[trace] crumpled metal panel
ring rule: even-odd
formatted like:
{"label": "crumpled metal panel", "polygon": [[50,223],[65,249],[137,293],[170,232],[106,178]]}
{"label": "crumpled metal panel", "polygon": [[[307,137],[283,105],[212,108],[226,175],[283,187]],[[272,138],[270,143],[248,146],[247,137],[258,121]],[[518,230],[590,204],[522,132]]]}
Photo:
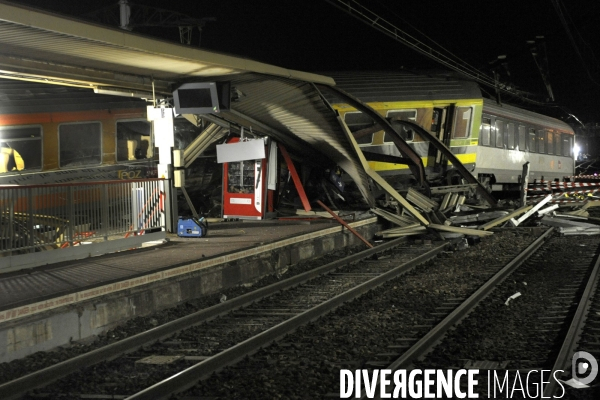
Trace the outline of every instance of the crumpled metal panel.
{"label": "crumpled metal panel", "polygon": [[[342,168],[350,175],[369,204],[372,205],[374,201],[370,192],[368,177],[355,152],[338,122],[336,113],[323,101],[318,90],[310,83],[270,76],[254,74],[245,74],[232,77],[231,84],[240,94],[240,100],[231,104],[232,112],[223,113],[224,118],[269,135],[282,142],[291,153],[308,161],[320,164],[325,160],[329,160]],[[272,131],[265,131],[260,125],[268,126]],[[259,122],[258,126],[252,124],[252,121]]]}

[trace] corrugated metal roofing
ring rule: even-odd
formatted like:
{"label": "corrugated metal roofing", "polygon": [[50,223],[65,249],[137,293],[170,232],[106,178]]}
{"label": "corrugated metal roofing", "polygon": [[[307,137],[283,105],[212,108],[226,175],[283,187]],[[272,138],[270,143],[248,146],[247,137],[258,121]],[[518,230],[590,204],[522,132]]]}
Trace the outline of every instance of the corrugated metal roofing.
{"label": "corrugated metal roofing", "polygon": [[108,28],[22,7],[7,4],[0,1],[0,76],[39,80],[63,83],[93,87],[111,85],[132,90],[151,91],[153,79],[156,90],[169,93],[173,85],[186,81],[227,80],[242,94],[239,101],[232,103],[231,111],[220,113],[217,117],[273,137],[284,144],[295,155],[322,165],[338,164],[352,177],[369,203],[374,203],[369,190],[368,178],[335,115],[322,99],[312,83],[333,85],[334,81],[329,77],[285,69],[242,58],[234,57],[144,37],[123,30]]}
{"label": "corrugated metal roofing", "polygon": [[[369,191],[368,178],[356,154],[339,124],[336,116],[322,99],[318,90],[310,83],[277,77],[251,74],[233,76],[231,80],[233,86],[243,94],[240,101],[231,104],[236,113],[228,112],[223,113],[225,119],[239,123],[244,126],[253,126],[252,121],[243,117],[251,115],[251,119],[271,128],[275,131],[265,132],[275,137],[287,146],[291,151],[307,160],[316,161],[328,159],[341,166],[354,180],[369,203],[373,201]],[[265,131],[259,126],[254,125],[257,131]]]}
{"label": "corrugated metal roofing", "polygon": [[141,90],[151,90],[153,78],[158,90],[166,90],[173,81],[198,77],[256,72],[327,84],[334,84],[330,78],[314,74],[291,70],[250,60],[141,36],[121,29],[101,26],[33,9],[0,2],[0,73],[44,74],[51,77],[83,82],[95,86],[106,84]]}
{"label": "corrugated metal roofing", "polygon": [[424,75],[404,71],[392,72],[388,71],[372,72],[355,71],[357,72],[337,72],[325,73],[334,79],[338,87],[364,102],[407,101],[453,100],[468,99],[481,99],[482,95],[477,83],[460,79],[454,75],[441,73]]}

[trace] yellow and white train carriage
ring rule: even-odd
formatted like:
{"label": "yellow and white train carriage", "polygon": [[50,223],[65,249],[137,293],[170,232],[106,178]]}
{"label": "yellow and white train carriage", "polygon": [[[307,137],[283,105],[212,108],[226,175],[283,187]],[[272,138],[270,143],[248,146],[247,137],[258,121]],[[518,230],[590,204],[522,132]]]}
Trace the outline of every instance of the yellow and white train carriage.
{"label": "yellow and white train carriage", "polygon": [[[493,101],[483,98],[477,84],[448,75],[418,75],[406,72],[392,73],[332,73],[338,87],[364,102],[387,119],[397,131],[421,158],[430,182],[438,180],[447,184],[457,183],[458,176],[443,155],[417,134],[394,121],[401,120],[414,122],[443,142],[473,175],[496,190],[514,190],[520,181],[523,163],[530,161],[530,178],[551,180],[573,175],[574,169],[573,152],[574,134],[569,125],[550,117],[505,105],[498,105]],[[334,102],[333,107],[338,111],[351,130],[373,169],[389,178],[407,176],[411,172],[406,164],[394,161],[394,157],[402,156],[390,138],[382,131],[373,132],[374,122],[369,116],[345,104]]]}

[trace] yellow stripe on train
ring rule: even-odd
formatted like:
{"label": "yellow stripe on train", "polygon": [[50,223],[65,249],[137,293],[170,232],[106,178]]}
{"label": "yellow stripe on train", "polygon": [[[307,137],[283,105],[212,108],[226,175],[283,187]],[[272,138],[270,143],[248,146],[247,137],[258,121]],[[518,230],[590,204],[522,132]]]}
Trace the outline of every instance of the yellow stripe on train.
{"label": "yellow stripe on train", "polygon": [[[371,168],[376,171],[406,170],[408,169],[408,166],[404,164],[388,163],[384,162],[372,161],[367,162]],[[470,164],[476,162],[476,153],[468,153],[466,154],[454,154],[463,164]],[[427,167],[427,157],[422,157],[421,159],[425,167]],[[447,165],[452,165],[449,161]]]}

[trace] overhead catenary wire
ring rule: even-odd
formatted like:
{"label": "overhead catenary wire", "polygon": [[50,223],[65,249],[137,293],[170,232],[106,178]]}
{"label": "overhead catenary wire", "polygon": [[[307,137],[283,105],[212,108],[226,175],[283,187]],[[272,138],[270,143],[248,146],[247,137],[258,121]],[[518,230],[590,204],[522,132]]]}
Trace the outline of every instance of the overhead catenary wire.
{"label": "overhead catenary wire", "polygon": [[493,77],[482,71],[474,67],[437,43],[416,29],[414,29],[431,43],[430,44],[409,34],[362,5],[357,0],[325,0],[330,4],[342,10],[355,18],[414,50],[446,67],[463,75],[484,86],[492,87],[496,90],[520,99],[529,103],[539,105],[549,105],[548,103],[531,98],[533,94],[515,89],[498,81]]}
{"label": "overhead catenary wire", "polygon": [[598,63],[592,50],[588,43],[586,43],[577,30],[575,24],[569,22],[567,19],[571,20],[564,6],[560,0],[551,0],[551,1],[569,39],[587,75],[591,82],[600,87],[600,84],[594,77],[586,61],[575,37],[573,31],[574,29],[576,35],[579,39],[579,42],[583,44],[589,55],[590,61],[598,69]]}

